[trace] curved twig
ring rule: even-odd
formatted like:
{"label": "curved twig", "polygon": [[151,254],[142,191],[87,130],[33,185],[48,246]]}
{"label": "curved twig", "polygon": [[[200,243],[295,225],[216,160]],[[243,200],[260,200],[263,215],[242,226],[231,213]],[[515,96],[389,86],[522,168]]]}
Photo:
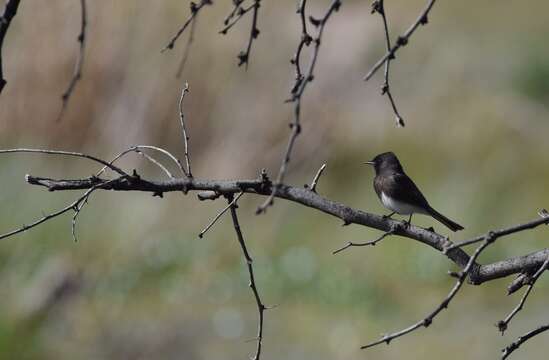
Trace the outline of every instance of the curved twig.
{"label": "curved twig", "polygon": [[[133,146],[123,151],[117,155],[109,162],[111,165],[127,154],[133,152],[134,152],[142,156],[153,164],[160,168],[169,178],[174,178],[171,172],[160,162],[149,155],[140,150],[138,146]],[[99,176],[105,172],[108,166],[105,166],[99,170],[94,176]]]}
{"label": "curved twig", "polygon": [[396,230],[393,229],[389,231],[384,233],[376,239],[374,240],[361,243],[350,242],[350,241],[345,245],[333,251],[332,254],[337,254],[345,250],[350,247],[374,246],[379,242],[383,240],[386,237],[394,234]]}
{"label": "curved twig", "polygon": [[109,168],[119,174],[123,176],[128,176],[128,174],[119,168],[113,165],[106,161],[90,155],[82,153],[56,150],[39,149],[21,148],[15,149],[4,149],[0,150],[0,154],[15,153],[38,153],[52,155],[61,155],[75,157],[86,158],[99,163]]}
{"label": "curved twig", "polygon": [[187,82],[181,93],[179,104],[179,110],[180,124],[182,129],[182,133],[184,141],[184,155],[186,163],[187,172],[186,173],[188,177],[193,178],[191,170],[189,150],[188,143],[190,139],[187,133],[186,127],[184,119],[183,107],[183,103],[186,93],[189,92],[189,87]]}
{"label": "curved twig", "polygon": [[502,350],[502,360],[506,359],[509,355],[520,347],[523,343],[540,334],[544,332],[549,330],[549,324],[545,324],[519,337],[516,341],[512,343]]}

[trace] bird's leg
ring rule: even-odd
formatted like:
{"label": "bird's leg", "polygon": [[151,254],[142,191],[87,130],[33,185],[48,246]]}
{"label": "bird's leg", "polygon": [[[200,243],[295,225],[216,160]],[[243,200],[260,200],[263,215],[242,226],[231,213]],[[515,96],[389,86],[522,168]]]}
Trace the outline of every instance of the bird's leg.
{"label": "bird's leg", "polygon": [[391,217],[397,212],[392,212],[388,215],[382,215],[382,218],[385,219],[391,219]]}
{"label": "bird's leg", "polygon": [[411,214],[410,215],[408,221],[404,221],[404,223],[405,223],[407,227],[411,226],[411,221],[413,213]]}

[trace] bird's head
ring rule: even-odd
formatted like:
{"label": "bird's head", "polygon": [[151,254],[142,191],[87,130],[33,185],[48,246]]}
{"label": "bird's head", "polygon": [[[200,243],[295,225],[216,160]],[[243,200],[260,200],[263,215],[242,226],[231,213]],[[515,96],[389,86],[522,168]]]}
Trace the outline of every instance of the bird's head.
{"label": "bird's head", "polygon": [[373,166],[377,174],[385,171],[392,172],[403,172],[402,167],[396,155],[392,152],[386,152],[376,156],[370,161],[363,163],[368,164]]}

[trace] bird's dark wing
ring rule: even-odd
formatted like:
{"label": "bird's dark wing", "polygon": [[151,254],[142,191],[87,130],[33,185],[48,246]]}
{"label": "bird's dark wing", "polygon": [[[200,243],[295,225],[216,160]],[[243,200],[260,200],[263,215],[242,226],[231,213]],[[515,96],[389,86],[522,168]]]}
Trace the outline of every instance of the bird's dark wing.
{"label": "bird's dark wing", "polygon": [[412,180],[404,173],[396,174],[386,175],[388,176],[379,177],[381,183],[376,188],[383,189],[383,192],[388,196],[404,203],[411,204],[425,208],[429,207],[428,202]]}

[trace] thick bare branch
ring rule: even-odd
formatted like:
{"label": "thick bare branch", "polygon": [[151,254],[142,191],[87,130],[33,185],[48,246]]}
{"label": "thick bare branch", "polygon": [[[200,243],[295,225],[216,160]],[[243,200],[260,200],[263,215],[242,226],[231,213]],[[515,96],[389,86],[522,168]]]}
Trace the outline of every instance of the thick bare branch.
{"label": "thick bare branch", "polygon": [[[218,195],[236,194],[241,192],[267,196],[271,196],[273,184],[265,177],[249,180],[209,180],[193,178],[180,178],[165,180],[147,180],[140,177],[122,177],[107,184],[107,180],[96,177],[73,180],[58,180],[28,175],[26,179],[29,184],[44,186],[50,191],[73,190],[87,189],[99,184],[99,189],[122,191],[143,191],[158,194],[177,191],[192,191],[207,192]],[[410,238],[429,246],[442,253],[452,244],[448,238],[432,231],[411,225],[406,225],[402,222],[352,208],[345,205],[323,197],[316,193],[302,187],[295,187],[282,184],[276,193],[276,197],[313,208],[338,218],[347,224],[357,224],[387,232],[396,227],[394,235]],[[476,285],[492,280],[523,272],[530,269],[539,269],[549,255],[549,249],[543,249],[527,255],[519,256],[484,265],[474,264],[469,274],[469,282]],[[445,252],[446,256],[462,269],[468,264],[470,258],[460,247]]]}

